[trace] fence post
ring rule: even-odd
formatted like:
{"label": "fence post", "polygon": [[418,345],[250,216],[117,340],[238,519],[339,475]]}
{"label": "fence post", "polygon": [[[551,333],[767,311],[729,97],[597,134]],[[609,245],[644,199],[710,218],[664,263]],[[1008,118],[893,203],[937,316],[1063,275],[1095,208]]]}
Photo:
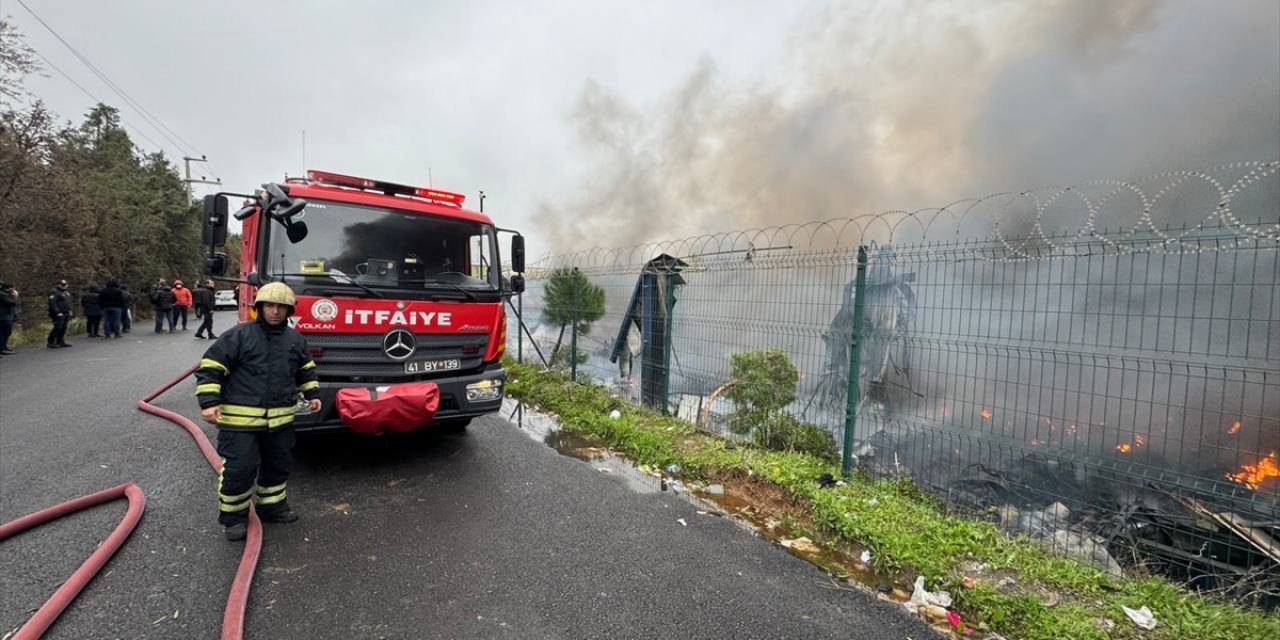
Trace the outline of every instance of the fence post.
{"label": "fence post", "polygon": [[[579,312],[578,303],[578,292],[579,282],[576,277],[573,280],[571,308],[571,323],[572,327],[571,336],[571,382],[576,382],[576,377],[578,358],[577,338],[578,332],[578,328],[577,313]],[[576,276],[578,270],[575,266],[574,271]]]}
{"label": "fence post", "polygon": [[523,364],[523,307],[522,303],[523,295],[523,291],[517,295],[517,362]]}
{"label": "fence post", "polygon": [[863,323],[866,273],[868,259],[866,245],[859,245],[857,253],[857,259],[854,294],[853,320],[850,341],[850,360],[848,372],[846,403],[841,472],[846,477],[850,477],[852,469],[852,451],[857,415],[857,407],[860,393],[859,388],[860,356],[861,344],[860,335]]}
{"label": "fence post", "polygon": [[669,275],[664,278],[665,284],[665,318],[662,389],[662,416],[669,416],[669,391],[670,369],[673,336],[672,335],[672,313],[674,306],[674,301],[675,282],[673,277]]}

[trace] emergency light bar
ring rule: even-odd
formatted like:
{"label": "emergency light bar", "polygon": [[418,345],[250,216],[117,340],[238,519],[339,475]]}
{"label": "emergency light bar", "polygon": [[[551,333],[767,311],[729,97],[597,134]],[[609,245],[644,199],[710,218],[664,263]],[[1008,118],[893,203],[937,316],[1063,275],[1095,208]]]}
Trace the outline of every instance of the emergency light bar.
{"label": "emergency light bar", "polygon": [[308,170],[306,175],[308,181],[331,185],[381,192],[388,194],[412,196],[450,205],[461,207],[466,197],[464,194],[373,180],[330,172],[314,170]]}

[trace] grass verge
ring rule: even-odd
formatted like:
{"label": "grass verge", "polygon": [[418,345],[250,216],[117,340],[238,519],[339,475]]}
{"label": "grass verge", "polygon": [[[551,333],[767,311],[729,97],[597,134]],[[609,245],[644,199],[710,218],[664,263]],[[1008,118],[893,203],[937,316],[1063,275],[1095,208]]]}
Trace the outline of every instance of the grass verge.
{"label": "grass verge", "polygon": [[[1161,578],[1117,578],[1074,561],[1051,554],[1030,541],[1009,538],[991,524],[947,514],[940,504],[907,481],[858,478],[838,488],[821,488],[817,478],[826,473],[838,475],[839,467],[812,456],[740,446],[697,432],[692,425],[631,404],[596,386],[570,383],[565,376],[507,360],[509,395],[558,417],[564,429],[595,436],[636,463],[659,466],[679,464],[683,474],[698,479],[714,473],[748,471],[787,490],[810,510],[810,518],[833,542],[851,542],[871,550],[876,570],[925,576],[928,588],[950,590],[957,609],[971,626],[1026,640],[1136,638],[1218,640],[1250,640],[1280,637],[1280,617],[1197,596]],[[964,567],[980,563],[998,574],[1015,576],[1016,590],[982,582],[969,589],[963,588]],[[1152,631],[1140,631],[1124,614],[1120,606],[1149,607],[1160,624]],[[622,417],[608,417],[617,408]],[[1044,594],[1055,594],[1047,603]]]}

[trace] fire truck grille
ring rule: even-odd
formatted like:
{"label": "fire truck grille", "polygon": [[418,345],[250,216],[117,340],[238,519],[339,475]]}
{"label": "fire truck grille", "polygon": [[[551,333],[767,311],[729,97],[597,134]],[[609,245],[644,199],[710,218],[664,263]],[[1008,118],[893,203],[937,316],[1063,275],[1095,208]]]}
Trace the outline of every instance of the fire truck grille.
{"label": "fire truck grille", "polygon": [[[321,378],[368,378],[409,380],[436,377],[449,372],[443,371],[428,373],[406,373],[405,361],[393,361],[382,351],[382,334],[307,334],[308,348],[321,350],[321,354],[315,358],[317,373]],[[488,334],[417,334],[417,349],[407,362],[435,361],[457,359],[461,362],[458,370],[468,370],[480,365],[489,340]]]}

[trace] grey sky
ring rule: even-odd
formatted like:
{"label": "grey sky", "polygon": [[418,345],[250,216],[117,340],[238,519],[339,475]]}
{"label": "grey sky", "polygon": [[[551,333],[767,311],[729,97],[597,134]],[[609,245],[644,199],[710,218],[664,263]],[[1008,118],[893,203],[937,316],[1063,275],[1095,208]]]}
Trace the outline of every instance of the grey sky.
{"label": "grey sky", "polygon": [[[533,253],[583,244],[614,245],[714,230],[937,204],[994,190],[1158,171],[1242,159],[1272,159],[1280,150],[1280,3],[1257,0],[1213,4],[1197,2],[707,2],[592,3],[576,2],[107,2],[28,0],[30,6],[130,94],[211,160],[227,187],[242,190],[302,169],[301,130],[307,129],[307,166],[424,185],[430,168],[437,188],[490,195],[486,207],[502,224],[521,227],[531,236]],[[0,13],[12,16],[30,44],[154,139],[162,140],[13,0],[0,0]],[[27,86],[62,116],[77,121],[92,101],[51,71]]]}
{"label": "grey sky", "polygon": [[[152,113],[206,155],[226,185],[244,190],[302,168],[301,130],[307,129],[307,166],[426,185],[429,166],[436,186],[467,193],[473,206],[479,188],[488,192],[487,207],[504,224],[527,227],[533,203],[570,191],[584,167],[575,161],[567,118],[586,80],[594,78],[641,104],[668,91],[704,57],[718,59],[726,70],[746,78],[778,57],[789,25],[804,8],[790,3],[743,2],[724,12],[709,4],[699,8],[686,3],[458,2],[111,2],[28,0],[29,6]],[[164,142],[13,0],[0,0],[0,12],[11,16],[32,46],[153,138]],[[30,78],[27,87],[65,118],[77,120],[93,101],[51,70],[46,78]]]}

